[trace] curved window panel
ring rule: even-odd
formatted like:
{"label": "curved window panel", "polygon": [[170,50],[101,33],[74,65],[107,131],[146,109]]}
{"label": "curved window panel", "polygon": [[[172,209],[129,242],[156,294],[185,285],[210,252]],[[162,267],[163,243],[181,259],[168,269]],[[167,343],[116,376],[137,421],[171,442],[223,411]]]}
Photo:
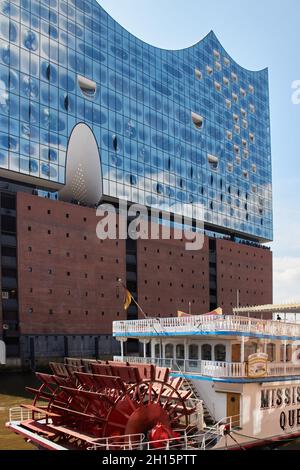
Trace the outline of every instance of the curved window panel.
{"label": "curved window panel", "polygon": [[218,157],[212,155],[208,155],[208,162],[211,169],[216,171],[217,170],[218,170],[219,165],[219,161]]}
{"label": "curved window panel", "polygon": [[78,84],[80,88],[83,95],[89,98],[94,98],[96,94],[97,88],[96,82],[81,76],[78,76]]}

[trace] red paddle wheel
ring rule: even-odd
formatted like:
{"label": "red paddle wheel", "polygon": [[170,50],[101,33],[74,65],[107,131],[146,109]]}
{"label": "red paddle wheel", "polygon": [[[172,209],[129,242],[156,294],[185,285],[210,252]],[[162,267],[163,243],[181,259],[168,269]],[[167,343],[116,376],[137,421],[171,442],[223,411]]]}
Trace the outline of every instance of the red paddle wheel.
{"label": "red paddle wheel", "polygon": [[35,394],[32,406],[22,405],[32,411],[32,419],[22,423],[23,426],[67,448],[86,449],[108,437],[113,448],[125,448],[129,436],[144,435],[146,440],[153,442],[153,447],[159,447],[154,441],[162,441],[162,447],[169,440],[179,436],[178,431],[189,428],[189,418],[195,411],[195,407],[186,405],[192,391],[182,390],[182,378],[171,379],[169,369],[156,367],[152,365],[134,365],[111,362],[103,363],[92,361],[67,360],[65,364],[50,364],[53,374],[36,373],[41,382],[40,389],[27,389]]}

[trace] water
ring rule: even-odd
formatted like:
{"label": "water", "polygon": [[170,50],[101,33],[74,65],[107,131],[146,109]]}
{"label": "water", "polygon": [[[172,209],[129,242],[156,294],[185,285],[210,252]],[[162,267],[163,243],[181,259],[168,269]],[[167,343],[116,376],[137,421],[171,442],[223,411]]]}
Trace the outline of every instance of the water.
{"label": "water", "polygon": [[25,387],[28,386],[36,386],[36,381],[35,376],[30,374],[12,373],[9,374],[5,373],[0,373],[0,450],[34,450],[33,446],[25,442],[22,438],[6,428],[4,424],[8,421],[9,415],[9,410],[11,407],[20,406],[20,403],[32,403],[32,395],[26,392]]}

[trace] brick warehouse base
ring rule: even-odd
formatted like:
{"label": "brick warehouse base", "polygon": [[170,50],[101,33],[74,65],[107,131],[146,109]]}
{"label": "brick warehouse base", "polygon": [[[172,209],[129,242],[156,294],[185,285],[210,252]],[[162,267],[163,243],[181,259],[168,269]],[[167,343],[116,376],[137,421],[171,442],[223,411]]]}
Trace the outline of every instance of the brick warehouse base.
{"label": "brick warehouse base", "polygon": [[[44,362],[65,356],[102,357],[119,353],[119,346],[112,338],[112,321],[138,317],[138,312],[132,306],[127,313],[123,310],[123,292],[117,281],[121,277],[136,296],[148,316],[177,316],[177,310],[189,311],[189,304],[193,314],[203,314],[218,306],[223,307],[225,313],[231,314],[237,300],[237,288],[239,292],[240,305],[272,303],[272,254],[270,250],[206,236],[203,249],[199,251],[185,251],[184,240],[174,240],[173,234],[170,240],[112,240],[100,241],[96,235],[96,227],[99,220],[94,209],[51,200],[20,192],[17,195],[17,253],[15,263],[17,268],[5,271],[6,292],[9,298],[12,291],[17,291],[14,310],[9,310],[9,301],[2,301],[2,323],[10,326],[3,334],[9,357],[21,357],[23,364]],[[17,289],[9,289],[9,285],[14,286],[13,276],[17,276]]]}

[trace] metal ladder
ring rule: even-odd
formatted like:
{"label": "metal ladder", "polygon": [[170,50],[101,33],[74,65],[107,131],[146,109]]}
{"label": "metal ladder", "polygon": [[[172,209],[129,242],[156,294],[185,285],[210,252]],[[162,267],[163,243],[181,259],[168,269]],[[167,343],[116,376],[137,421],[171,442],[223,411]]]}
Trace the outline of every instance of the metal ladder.
{"label": "metal ladder", "polygon": [[188,378],[184,372],[180,367],[177,362],[175,364],[178,370],[182,376],[183,380],[182,388],[191,391],[193,396],[195,400],[200,401],[202,402],[203,414],[203,415],[205,426],[208,429],[212,427],[216,424],[216,420],[213,417],[195,386],[194,385],[192,380]]}

